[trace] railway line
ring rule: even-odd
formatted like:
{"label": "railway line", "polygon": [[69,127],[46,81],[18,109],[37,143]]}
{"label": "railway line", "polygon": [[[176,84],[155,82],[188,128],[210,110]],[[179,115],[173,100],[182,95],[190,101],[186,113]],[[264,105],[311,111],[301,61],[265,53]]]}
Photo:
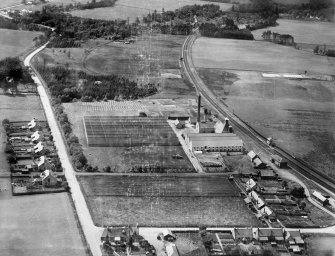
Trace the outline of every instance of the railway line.
{"label": "railway line", "polygon": [[319,172],[315,169],[309,166],[308,164],[301,160],[296,158],[289,153],[282,149],[277,147],[270,147],[267,143],[265,138],[233,113],[223,104],[216,97],[203,82],[195,70],[191,55],[191,49],[193,44],[197,37],[196,35],[190,35],[185,41],[182,48],[182,58],[181,65],[184,70],[184,74],[195,87],[197,91],[212,108],[217,110],[222,115],[230,119],[231,123],[234,125],[234,129],[236,130],[245,137],[254,141],[260,149],[270,154],[276,154],[286,159],[289,167],[297,171],[306,177],[312,180],[326,189],[335,194],[335,181],[331,180],[331,178]]}

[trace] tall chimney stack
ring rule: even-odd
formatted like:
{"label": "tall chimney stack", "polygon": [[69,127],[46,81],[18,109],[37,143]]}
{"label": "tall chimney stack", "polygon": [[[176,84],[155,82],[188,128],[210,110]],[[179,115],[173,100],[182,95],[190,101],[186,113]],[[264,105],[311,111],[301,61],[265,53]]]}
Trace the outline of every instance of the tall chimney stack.
{"label": "tall chimney stack", "polygon": [[198,98],[198,109],[197,118],[197,122],[200,123],[200,115],[201,101],[201,96],[199,93]]}

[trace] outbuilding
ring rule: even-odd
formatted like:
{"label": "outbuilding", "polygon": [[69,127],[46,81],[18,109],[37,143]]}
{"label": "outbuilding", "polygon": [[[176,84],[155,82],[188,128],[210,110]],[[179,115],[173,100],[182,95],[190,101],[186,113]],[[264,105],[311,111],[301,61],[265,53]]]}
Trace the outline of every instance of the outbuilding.
{"label": "outbuilding", "polygon": [[271,162],[278,166],[280,168],[287,168],[287,163],[284,159],[283,161],[283,158],[277,155],[271,155]]}

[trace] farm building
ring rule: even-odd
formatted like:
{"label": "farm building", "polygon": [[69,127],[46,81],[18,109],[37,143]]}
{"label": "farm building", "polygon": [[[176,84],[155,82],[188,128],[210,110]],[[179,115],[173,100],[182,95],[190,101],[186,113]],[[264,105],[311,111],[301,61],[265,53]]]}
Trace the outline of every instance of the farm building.
{"label": "farm building", "polygon": [[243,149],[243,141],[237,136],[233,134],[216,134],[214,133],[209,135],[205,134],[199,134],[195,135],[194,133],[190,133],[186,135],[186,141],[190,149],[194,151],[200,151],[205,150],[215,152],[241,152]]}
{"label": "farm building", "polygon": [[177,248],[175,244],[169,244],[165,246],[167,247],[166,248],[167,256],[179,256],[179,254],[177,250]]}
{"label": "farm building", "polygon": [[261,170],[260,172],[260,176],[262,180],[273,180],[277,178],[277,174],[272,170],[267,169],[265,170]]}
{"label": "farm building", "polygon": [[56,176],[53,174],[51,170],[45,170],[45,171],[41,173],[40,177],[42,178],[42,185],[46,187],[49,187],[56,186],[58,181]]}
{"label": "farm building", "polygon": [[250,191],[254,189],[255,187],[256,189],[257,183],[252,179],[251,179],[247,181],[246,184],[246,191]]}
{"label": "farm building", "polygon": [[315,198],[325,206],[329,204],[329,202],[328,198],[324,197],[320,192],[316,191],[315,190],[312,194]]}
{"label": "farm building", "polygon": [[286,168],[287,166],[287,162],[280,157],[281,156],[275,155],[271,155],[271,162],[278,166],[280,168]]}
{"label": "farm building", "polygon": [[245,240],[249,242],[253,240],[253,232],[252,228],[235,228],[234,230],[235,240],[243,240],[243,241]]}
{"label": "farm building", "polygon": [[51,164],[49,162],[46,158],[45,156],[41,156],[38,160],[37,165],[39,171],[44,171],[52,168]]}

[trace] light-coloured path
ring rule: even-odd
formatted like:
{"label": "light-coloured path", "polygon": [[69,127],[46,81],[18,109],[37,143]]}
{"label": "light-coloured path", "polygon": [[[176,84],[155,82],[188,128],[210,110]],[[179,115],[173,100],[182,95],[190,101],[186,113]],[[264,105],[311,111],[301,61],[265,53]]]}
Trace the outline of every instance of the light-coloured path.
{"label": "light-coloured path", "polygon": [[[78,214],[79,219],[83,229],[85,237],[92,252],[93,256],[101,256],[102,254],[100,249],[100,245],[99,241],[103,229],[95,226],[89,211],[84,197],[82,193],[78,182],[75,176],[75,172],[73,168],[67,153],[65,144],[62,135],[60,131],[54,114],[46,91],[37,73],[37,76],[31,76],[37,85],[37,87],[45,113],[48,122],[53,136],[60,160],[65,171],[65,175],[71,189],[72,195],[73,200]],[[24,61],[24,66],[30,66],[30,62],[34,55],[35,55],[46,47],[46,45],[42,46],[27,56]]]}

